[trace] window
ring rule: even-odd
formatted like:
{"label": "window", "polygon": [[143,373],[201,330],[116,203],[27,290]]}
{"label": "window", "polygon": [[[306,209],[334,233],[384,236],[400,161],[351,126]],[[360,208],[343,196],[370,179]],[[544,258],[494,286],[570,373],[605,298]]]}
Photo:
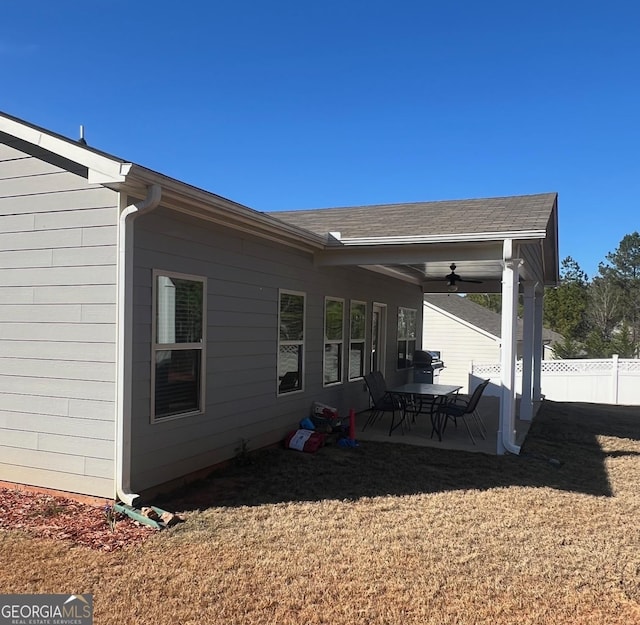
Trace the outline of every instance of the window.
{"label": "window", "polygon": [[413,364],[413,356],[416,346],[416,310],[407,308],[400,307],[398,310],[398,335],[397,368],[400,369],[410,368]]}
{"label": "window", "polygon": [[204,361],[206,294],[206,279],[174,273],[153,271],[153,330],[152,387],[152,420],[202,413],[204,404]]}
{"label": "window", "polygon": [[342,382],[343,342],[344,314],[344,300],[326,297],[325,302],[324,337],[324,361],[323,365],[324,377],[324,384],[328,385]]}
{"label": "window", "polygon": [[356,301],[352,301],[350,311],[350,334],[349,357],[349,380],[357,379],[364,376],[366,323],[366,303]]}
{"label": "window", "polygon": [[282,394],[302,390],[304,353],[305,295],[301,293],[281,291],[279,297],[279,336],[277,369],[278,379],[278,393]]}

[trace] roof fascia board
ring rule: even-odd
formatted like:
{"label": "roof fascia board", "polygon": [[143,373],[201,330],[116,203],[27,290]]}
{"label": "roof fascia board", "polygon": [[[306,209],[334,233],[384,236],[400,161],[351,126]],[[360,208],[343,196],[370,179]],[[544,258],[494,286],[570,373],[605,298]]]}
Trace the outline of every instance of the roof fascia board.
{"label": "roof fascia board", "polygon": [[558,286],[560,279],[559,271],[560,267],[558,233],[558,199],[556,195],[549,220],[547,226],[547,235],[542,242],[542,253],[543,273],[546,286]]}
{"label": "roof fascia board", "polygon": [[106,184],[123,183],[132,165],[97,153],[71,141],[54,135],[0,114],[0,130],[14,137],[88,168],[88,181],[94,183]]}
{"label": "roof fascia board", "polygon": [[498,343],[500,343],[500,338],[481,328],[449,312],[427,301],[424,301],[424,305],[452,320],[484,336],[493,340]]}
{"label": "roof fascia board", "polygon": [[434,243],[457,242],[501,241],[505,239],[522,240],[541,239],[546,237],[546,230],[535,230],[526,230],[491,232],[467,233],[455,233],[436,235],[413,235],[389,237],[341,237],[340,244],[347,246],[370,245],[392,245],[397,244],[401,245],[413,243],[420,244]]}

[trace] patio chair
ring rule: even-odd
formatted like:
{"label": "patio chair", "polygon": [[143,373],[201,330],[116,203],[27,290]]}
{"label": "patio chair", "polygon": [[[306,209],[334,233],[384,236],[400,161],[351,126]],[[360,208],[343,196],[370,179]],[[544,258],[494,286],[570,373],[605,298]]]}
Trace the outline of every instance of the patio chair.
{"label": "patio chair", "polygon": [[[429,396],[404,396],[395,395],[395,399],[399,404],[404,412],[412,415],[412,421],[415,422],[415,416],[422,411],[423,401],[428,402],[432,402],[434,398],[429,398]],[[383,374],[379,371],[372,372],[380,391],[391,394],[388,390]]]}
{"label": "patio chair", "polygon": [[[367,426],[371,425],[381,416],[386,412],[392,412],[392,419],[389,434],[398,426],[395,424],[396,412],[399,412],[402,420],[404,416],[403,404],[400,398],[391,394],[387,389],[385,380],[381,372],[377,371],[369,373],[364,376],[365,383],[367,386],[371,400],[370,414],[363,428],[363,432]],[[401,420],[398,425],[403,425]]]}
{"label": "patio chair", "polygon": [[299,382],[299,376],[297,371],[287,371],[284,375],[281,380],[279,386],[279,393],[283,393],[288,392],[299,389],[298,380]]}
{"label": "patio chair", "polygon": [[470,396],[454,396],[451,400],[440,405],[437,409],[439,414],[438,417],[444,420],[440,429],[444,434],[448,420],[452,420],[457,428],[458,419],[462,420],[474,446],[476,443],[466,418],[468,416],[472,417],[482,438],[486,440],[486,434],[487,430],[477,409],[479,401],[490,380],[488,379],[479,384]]}

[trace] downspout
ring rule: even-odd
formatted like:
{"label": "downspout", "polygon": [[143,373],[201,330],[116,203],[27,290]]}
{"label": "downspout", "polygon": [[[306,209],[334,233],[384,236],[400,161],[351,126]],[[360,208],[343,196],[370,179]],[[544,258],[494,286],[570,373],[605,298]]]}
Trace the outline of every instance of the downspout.
{"label": "downspout", "polygon": [[133,318],[133,221],[140,215],[151,211],[159,205],[162,194],[161,186],[156,183],[147,187],[147,196],[143,201],[130,205],[123,209],[119,216],[117,245],[118,250],[117,301],[117,351],[116,355],[117,377],[117,394],[115,444],[115,462],[116,494],[117,499],[130,506],[139,495],[131,492],[130,482],[131,474],[131,417],[132,371]]}

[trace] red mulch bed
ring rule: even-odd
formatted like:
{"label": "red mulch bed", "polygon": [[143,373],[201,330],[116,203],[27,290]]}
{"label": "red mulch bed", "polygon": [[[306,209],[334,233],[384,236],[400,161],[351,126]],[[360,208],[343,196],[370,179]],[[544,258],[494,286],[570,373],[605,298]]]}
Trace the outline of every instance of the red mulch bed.
{"label": "red mulch bed", "polygon": [[35,537],[69,541],[74,544],[109,552],[141,543],[158,530],[136,522],[124,515],[116,514],[111,528],[108,520],[107,507],[99,507],[58,496],[16,489],[0,488],[0,531],[10,529],[21,530]]}

